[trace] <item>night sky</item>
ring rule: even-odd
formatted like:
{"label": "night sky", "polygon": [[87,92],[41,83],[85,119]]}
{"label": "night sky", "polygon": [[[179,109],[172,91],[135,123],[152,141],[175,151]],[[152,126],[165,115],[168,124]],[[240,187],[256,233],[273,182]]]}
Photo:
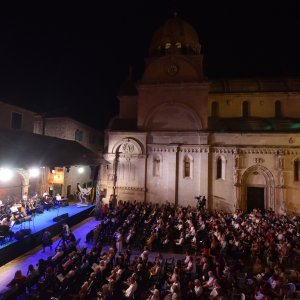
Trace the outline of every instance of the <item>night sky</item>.
{"label": "night sky", "polygon": [[13,7],[0,7],[0,97],[34,111],[71,116],[96,128],[102,129],[106,127],[108,122],[118,111],[118,101],[116,96],[121,83],[126,79],[129,65],[133,66],[133,78],[138,80],[141,76],[152,34],[172,13],[176,9],[179,16],[193,25],[198,33],[204,56],[205,73],[209,78],[226,77],[271,76],[293,76],[300,75],[300,44],[299,40],[300,22],[300,5],[295,1],[285,1],[280,4],[262,5],[263,1],[240,1],[238,5],[222,1],[166,1],[162,0],[144,1],[129,1],[123,1],[71,2],[67,4],[48,2],[48,6],[43,2],[42,6],[30,6],[26,0],[26,6],[19,6],[16,1]]}

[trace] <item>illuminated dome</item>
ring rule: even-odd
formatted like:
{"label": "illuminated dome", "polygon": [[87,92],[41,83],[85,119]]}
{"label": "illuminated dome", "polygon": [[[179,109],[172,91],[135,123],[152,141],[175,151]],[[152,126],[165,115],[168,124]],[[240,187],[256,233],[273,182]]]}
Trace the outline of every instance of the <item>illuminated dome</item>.
{"label": "illuminated dome", "polygon": [[154,34],[151,43],[149,51],[150,56],[161,56],[169,54],[176,54],[195,55],[200,54],[201,46],[199,42],[198,35],[194,28],[188,23],[179,18],[176,13],[172,17],[167,20]]}

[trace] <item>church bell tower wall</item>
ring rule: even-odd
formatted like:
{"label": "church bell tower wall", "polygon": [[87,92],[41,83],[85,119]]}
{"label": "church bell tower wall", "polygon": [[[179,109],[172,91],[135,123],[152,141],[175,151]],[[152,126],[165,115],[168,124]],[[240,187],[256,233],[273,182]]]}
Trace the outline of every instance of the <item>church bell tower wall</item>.
{"label": "church bell tower wall", "polygon": [[181,84],[141,85],[138,88],[139,92],[138,107],[138,129],[143,130],[199,130],[207,128],[207,102],[209,83],[196,83],[194,84]]}

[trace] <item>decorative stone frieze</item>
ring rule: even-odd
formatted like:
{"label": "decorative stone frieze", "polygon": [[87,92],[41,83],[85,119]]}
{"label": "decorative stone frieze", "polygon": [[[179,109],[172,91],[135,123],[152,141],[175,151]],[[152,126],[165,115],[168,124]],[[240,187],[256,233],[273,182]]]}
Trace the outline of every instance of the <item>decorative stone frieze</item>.
{"label": "decorative stone frieze", "polygon": [[139,187],[125,186],[118,186],[118,188],[117,186],[118,190],[123,190],[138,191],[144,191],[144,188],[143,187]]}
{"label": "decorative stone frieze", "polygon": [[221,146],[223,147],[211,147],[210,150],[211,153],[233,153],[237,150],[239,154],[259,154],[264,155],[268,154],[277,155],[279,151],[282,155],[295,155],[300,154],[300,147],[298,148],[293,148],[289,149],[289,148],[284,149],[276,147],[264,148],[236,148]]}
{"label": "decorative stone frieze", "polygon": [[181,146],[167,145],[148,145],[148,153],[155,152],[176,152],[178,151],[184,153],[206,153],[210,152],[209,149],[209,147],[205,147],[194,145]]}
{"label": "decorative stone frieze", "polygon": [[166,152],[171,153],[169,152],[174,152],[174,153],[178,151],[178,146],[172,145],[148,145],[148,152]]}
{"label": "decorative stone frieze", "polygon": [[226,154],[230,154],[234,153],[235,150],[236,152],[236,148],[228,147],[212,147],[210,151],[212,152],[210,153],[214,153],[221,154],[219,153]]}
{"label": "decorative stone frieze", "polygon": [[209,151],[209,147],[190,146],[180,146],[180,150],[179,150],[180,152],[189,153],[208,153]]}

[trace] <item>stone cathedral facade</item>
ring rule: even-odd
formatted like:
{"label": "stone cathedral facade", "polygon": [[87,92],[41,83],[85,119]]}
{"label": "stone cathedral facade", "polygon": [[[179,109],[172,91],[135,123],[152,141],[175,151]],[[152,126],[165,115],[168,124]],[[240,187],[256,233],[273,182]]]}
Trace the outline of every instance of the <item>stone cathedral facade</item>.
{"label": "stone cathedral facade", "polygon": [[110,164],[102,165],[100,184],[104,203],[115,197],[118,200],[133,200],[160,203],[170,202],[179,205],[196,205],[195,196],[206,195],[208,208],[233,211],[236,207],[248,212],[254,208],[271,209],[279,213],[300,213],[300,78],[261,78],[212,80],[204,75],[202,66],[203,58],[197,33],[192,26],[177,16],[172,16],[155,33],[151,41],[145,70],[140,81],[134,84],[130,79],[121,87],[119,98],[120,102],[120,114],[111,121],[106,132],[106,140],[104,157]]}

